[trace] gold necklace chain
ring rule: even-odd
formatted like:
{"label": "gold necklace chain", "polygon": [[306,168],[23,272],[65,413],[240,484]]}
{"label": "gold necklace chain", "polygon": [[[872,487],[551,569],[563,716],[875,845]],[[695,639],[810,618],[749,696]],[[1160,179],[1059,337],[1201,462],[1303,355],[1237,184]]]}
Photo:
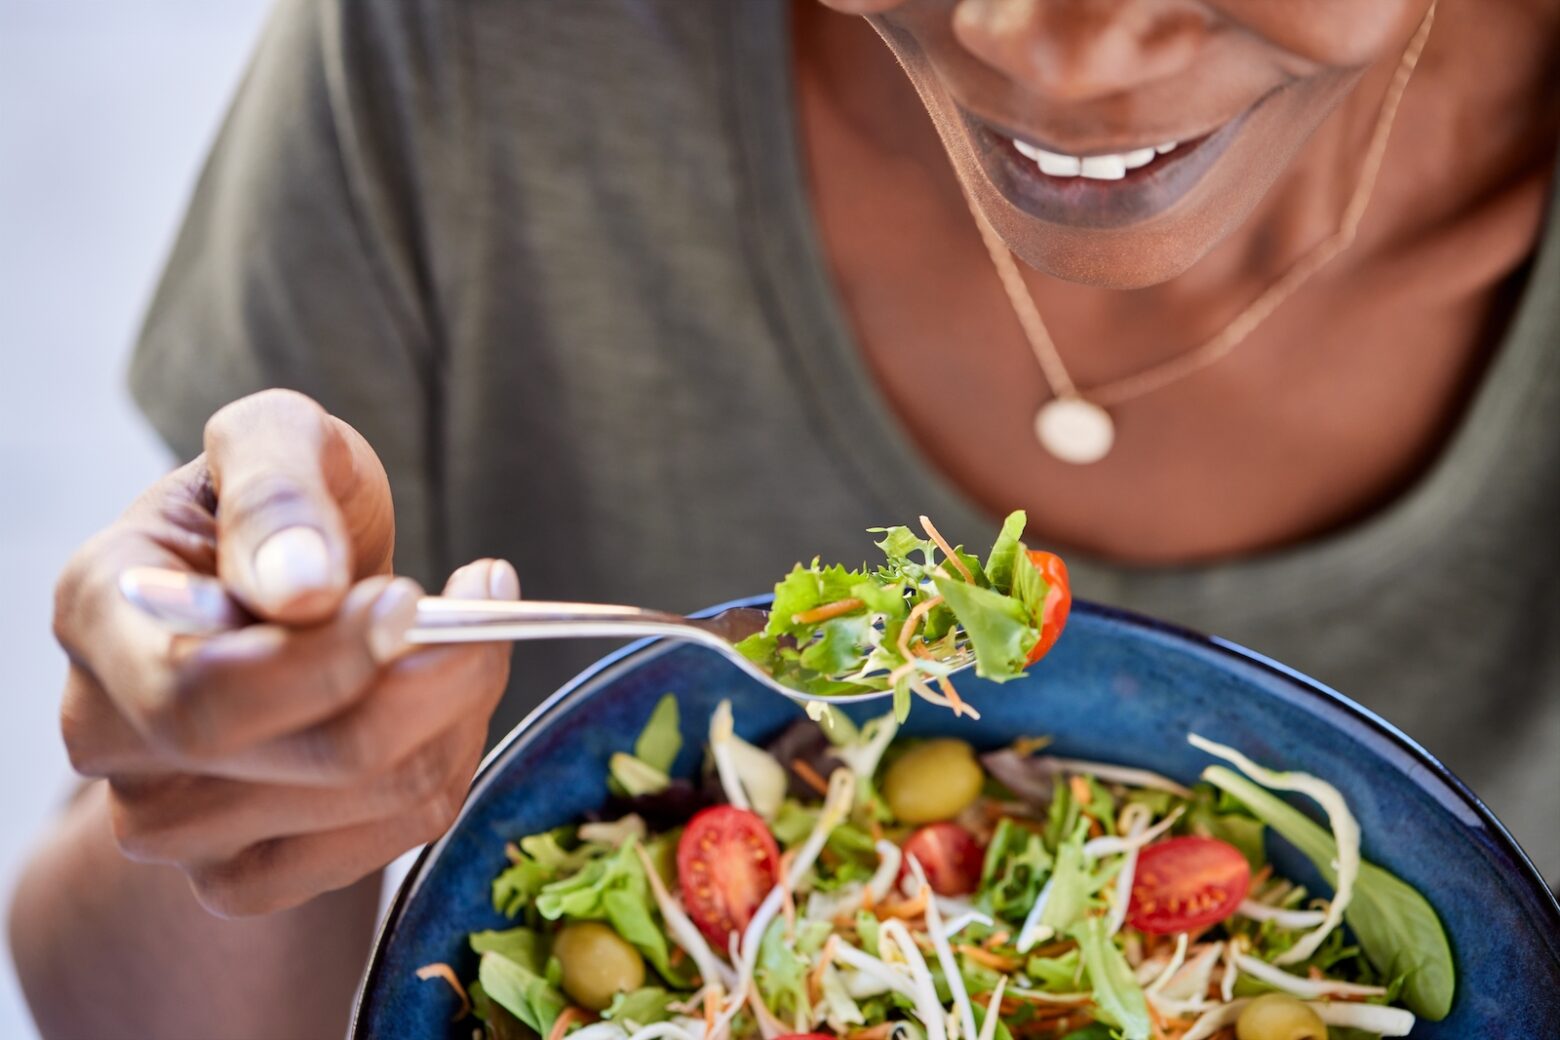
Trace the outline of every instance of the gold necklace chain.
{"label": "gold necklace chain", "polygon": [[1401,100],[1428,39],[1437,7],[1433,1],[1406,47],[1382,105],[1361,166],[1361,174],[1336,230],[1300,257],[1214,336],[1184,353],[1136,373],[1080,392],[1047,331],[1032,295],[1006,245],[966,193],[966,200],[1017,318],[1053,395],[1053,401],[1073,402],[1094,408],[1107,425],[1104,451],[1108,451],[1111,432],[1102,409],[1154,392],[1189,376],[1228,356],[1251,332],[1319,270],[1353,243],[1374,189]]}

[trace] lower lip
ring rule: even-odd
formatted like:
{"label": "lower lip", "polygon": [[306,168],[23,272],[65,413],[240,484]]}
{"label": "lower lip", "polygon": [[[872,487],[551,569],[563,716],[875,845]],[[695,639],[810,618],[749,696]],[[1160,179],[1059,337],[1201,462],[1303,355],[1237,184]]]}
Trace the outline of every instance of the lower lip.
{"label": "lower lip", "polygon": [[1188,142],[1115,180],[1102,180],[1080,176],[1056,177],[1041,173],[1036,163],[1018,151],[1012,140],[967,117],[965,122],[977,147],[976,151],[989,179],[1010,203],[1033,217],[1054,224],[1097,229],[1118,228],[1145,221],[1167,211],[1192,190],[1235,138],[1250,109],[1210,134]]}

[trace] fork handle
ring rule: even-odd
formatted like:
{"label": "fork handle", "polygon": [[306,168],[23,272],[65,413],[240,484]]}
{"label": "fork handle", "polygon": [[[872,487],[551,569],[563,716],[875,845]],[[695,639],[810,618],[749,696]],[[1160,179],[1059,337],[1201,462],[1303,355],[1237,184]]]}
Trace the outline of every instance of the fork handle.
{"label": "fork handle", "polygon": [[627,606],[570,602],[479,600],[464,600],[430,596],[419,599],[416,622],[406,635],[410,643],[427,644],[592,637],[629,637],[663,635],[687,635],[690,625],[678,615]]}
{"label": "fork handle", "polygon": [[[406,636],[410,643],[429,644],[590,637],[635,637],[651,635],[676,635],[698,639],[703,635],[679,615],[628,606],[571,602],[467,600],[425,595],[419,600],[415,623]],[[159,568],[135,566],[120,575],[120,590],[128,601],[169,628],[186,635],[209,635],[241,626],[254,620],[216,578]]]}

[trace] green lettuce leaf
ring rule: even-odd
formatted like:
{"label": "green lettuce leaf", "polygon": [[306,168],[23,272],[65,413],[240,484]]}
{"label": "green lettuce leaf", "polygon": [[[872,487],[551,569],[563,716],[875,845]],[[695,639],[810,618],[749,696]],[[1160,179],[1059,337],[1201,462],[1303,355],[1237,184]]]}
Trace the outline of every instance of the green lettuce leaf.
{"label": "green lettuce leaf", "polygon": [[[1362,861],[1351,900],[1343,915],[1371,964],[1386,978],[1403,976],[1402,1001],[1418,1016],[1437,1021],[1449,1014],[1455,989],[1455,971],[1446,932],[1434,910],[1418,891],[1382,868]],[[1337,882],[1332,865],[1338,854],[1331,832],[1261,786],[1221,765],[1205,768],[1203,778],[1232,795],[1304,855],[1331,885]]]}
{"label": "green lettuce leaf", "polygon": [[1001,682],[1022,676],[1029,653],[1040,636],[1023,607],[1017,600],[990,589],[983,589],[955,579],[936,577],[934,583],[969,638],[976,657],[976,673],[987,680]]}
{"label": "green lettuce leaf", "polygon": [[640,842],[632,838],[609,855],[592,860],[575,874],[546,885],[534,901],[538,912],[547,920],[605,920],[625,940],[635,947],[668,982],[681,983],[686,976],[672,968],[665,932],[656,920],[656,906],[641,864],[635,852]]}
{"label": "green lettuce leaf", "polygon": [[1151,1026],[1146,999],[1127,962],[1108,933],[1105,919],[1096,916],[1087,918],[1071,932],[1077,942],[1091,987],[1098,1019],[1119,1029],[1123,1040],[1149,1040]]}
{"label": "green lettuce leaf", "polygon": [[547,983],[544,978],[496,952],[483,953],[479,965],[479,981],[487,998],[500,1006],[542,1036],[546,1036],[566,1005],[563,995]]}
{"label": "green lettuce leaf", "polygon": [[537,974],[542,973],[546,960],[546,941],[542,935],[530,928],[518,927],[505,930],[490,930],[470,933],[468,940],[471,949],[478,954],[497,953]]}
{"label": "green lettuce leaf", "polygon": [[658,987],[643,987],[632,991],[617,993],[608,1008],[602,1012],[602,1019],[623,1023],[632,1033],[635,1027],[642,1027],[669,1020],[673,1016],[668,1006],[675,998],[670,992]]}
{"label": "green lettuce leaf", "polygon": [[669,772],[682,746],[678,703],[674,694],[669,693],[661,698],[635,743],[634,756],[641,761],[664,774]]}
{"label": "green lettuce leaf", "polygon": [[1033,904],[1050,873],[1052,858],[1039,836],[1004,816],[998,823],[986,851],[978,894],[987,909],[995,915],[1014,922],[1022,921]]}
{"label": "green lettuce leaf", "polygon": [[1058,851],[1049,884],[1050,888],[1045,905],[1040,915],[1040,924],[1051,927],[1053,934],[1065,934],[1085,913],[1095,887],[1093,875],[1083,851],[1084,828],[1079,828],[1072,838],[1062,844]]}
{"label": "green lettuce leaf", "polygon": [[992,588],[1001,593],[1012,592],[1015,561],[1022,551],[1021,539],[1027,522],[1026,512],[1019,510],[1011,513],[1005,518],[1000,532],[984,564],[984,571]]}

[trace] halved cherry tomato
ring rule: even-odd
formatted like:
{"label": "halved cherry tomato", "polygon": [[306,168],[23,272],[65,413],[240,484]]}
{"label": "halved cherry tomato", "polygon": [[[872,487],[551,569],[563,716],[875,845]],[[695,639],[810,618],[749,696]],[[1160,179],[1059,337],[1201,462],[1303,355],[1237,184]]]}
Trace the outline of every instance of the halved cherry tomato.
{"label": "halved cherry tomato", "polygon": [[1232,914],[1249,892],[1250,864],[1236,848],[1218,839],[1198,836],[1183,836],[1146,846],[1139,854],[1126,921],[1140,931],[1156,934],[1178,933],[1217,923]]}
{"label": "halved cherry tomato", "polygon": [[906,865],[903,870],[908,873],[908,858],[913,855],[922,867],[932,890],[940,896],[957,896],[973,892],[979,884],[985,853],[971,833],[953,822],[940,822],[925,826],[915,831],[903,846]]}
{"label": "halved cherry tomato", "polygon": [[1048,591],[1042,607],[1040,620],[1040,636],[1035,646],[1031,651],[1026,666],[1034,664],[1048,653],[1057,640],[1066,624],[1072,600],[1068,572],[1064,561],[1054,553],[1040,550],[1029,550],[1028,557],[1048,584]]}
{"label": "halved cherry tomato", "polygon": [[679,842],[677,852],[677,870],[682,896],[688,913],[704,935],[725,951],[730,935],[745,929],[762,900],[772,889],[778,876],[779,850],[765,822],[753,812],[726,805],[704,809],[690,820]]}

